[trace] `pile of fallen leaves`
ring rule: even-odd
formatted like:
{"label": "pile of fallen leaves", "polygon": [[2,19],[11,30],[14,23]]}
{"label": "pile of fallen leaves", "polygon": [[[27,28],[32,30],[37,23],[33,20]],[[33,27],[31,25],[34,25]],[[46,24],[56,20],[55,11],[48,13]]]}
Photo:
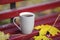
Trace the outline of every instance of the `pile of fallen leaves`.
{"label": "pile of fallen leaves", "polygon": [[59,31],[56,27],[49,25],[41,25],[36,27],[33,29],[39,30],[39,36],[34,36],[34,39],[37,40],[52,40],[50,37],[49,39],[46,35],[48,31],[49,35],[55,36],[56,35],[59,33],[60,33],[60,29]]}

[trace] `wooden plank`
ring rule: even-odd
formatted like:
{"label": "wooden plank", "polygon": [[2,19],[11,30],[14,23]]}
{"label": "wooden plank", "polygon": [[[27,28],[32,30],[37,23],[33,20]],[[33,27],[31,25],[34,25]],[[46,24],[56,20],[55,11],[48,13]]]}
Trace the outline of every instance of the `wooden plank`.
{"label": "wooden plank", "polygon": [[7,12],[0,12],[0,20],[5,20],[3,19],[11,18],[17,16],[19,16],[19,13],[22,12],[32,12],[41,11],[54,8],[59,7],[60,7],[60,1],[56,2],[55,2],[42,5],[36,5],[28,7],[23,7],[19,9],[15,9],[8,11],[7,9]]}
{"label": "wooden plank", "polygon": [[[32,38],[34,36],[38,34],[38,31],[35,30],[32,33],[28,35],[25,35],[20,33],[20,30],[18,34],[15,34],[16,32],[18,32],[18,30],[17,27],[12,23],[0,26],[0,30],[4,31],[5,33],[12,33],[11,36],[9,40],[28,40],[29,38]],[[52,21],[51,22],[50,21],[49,22],[46,21],[51,19],[52,20],[51,18],[53,18],[53,19],[56,18],[59,13],[57,13],[52,15],[49,15],[49,16],[44,16],[44,17],[41,17],[35,20],[35,23],[40,22],[38,23],[39,24],[39,23],[42,24],[42,22],[41,21],[45,22],[43,24],[45,23],[45,24],[47,23],[51,25]],[[57,22],[57,24],[55,25],[57,28],[60,29],[60,17],[59,20],[58,20],[59,22]],[[60,37],[60,34],[57,36],[56,37],[50,37],[54,39],[54,38]],[[39,22],[38,20],[40,20]],[[55,21],[54,19],[53,21]],[[37,24],[34,24],[37,25]],[[43,20],[43,19],[45,19]],[[14,34],[12,35],[12,34]],[[50,22],[50,23],[49,22]],[[58,26],[58,27],[57,26]]]}
{"label": "wooden plank", "polygon": [[20,1],[24,1],[22,0],[0,0],[0,5],[11,3]]}

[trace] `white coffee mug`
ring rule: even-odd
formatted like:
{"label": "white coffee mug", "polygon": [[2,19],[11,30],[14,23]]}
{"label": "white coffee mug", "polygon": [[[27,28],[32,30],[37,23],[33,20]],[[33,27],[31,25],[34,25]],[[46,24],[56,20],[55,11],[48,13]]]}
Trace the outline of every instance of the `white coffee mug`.
{"label": "white coffee mug", "polygon": [[35,14],[30,12],[23,12],[19,14],[20,22],[20,28],[14,21],[16,18],[13,19],[13,23],[17,26],[19,30],[21,30],[23,34],[28,34],[32,33],[32,32],[34,28],[34,26]]}

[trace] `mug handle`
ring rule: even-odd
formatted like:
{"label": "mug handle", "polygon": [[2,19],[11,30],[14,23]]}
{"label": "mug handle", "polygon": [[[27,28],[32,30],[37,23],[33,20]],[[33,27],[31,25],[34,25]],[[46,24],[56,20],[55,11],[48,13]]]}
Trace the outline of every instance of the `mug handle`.
{"label": "mug handle", "polygon": [[14,25],[21,31],[21,28],[16,24],[14,20],[18,17],[14,17],[13,20]]}

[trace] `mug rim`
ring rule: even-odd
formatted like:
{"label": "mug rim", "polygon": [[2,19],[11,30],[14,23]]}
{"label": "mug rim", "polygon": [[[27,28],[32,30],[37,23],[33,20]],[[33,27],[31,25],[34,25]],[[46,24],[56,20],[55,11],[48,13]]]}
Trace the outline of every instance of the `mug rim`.
{"label": "mug rim", "polygon": [[[18,15],[20,16],[28,14],[27,15],[31,14],[29,15],[32,15],[32,17],[36,15],[35,14],[31,12],[23,12]],[[25,17],[26,16],[24,16],[24,17]]]}

